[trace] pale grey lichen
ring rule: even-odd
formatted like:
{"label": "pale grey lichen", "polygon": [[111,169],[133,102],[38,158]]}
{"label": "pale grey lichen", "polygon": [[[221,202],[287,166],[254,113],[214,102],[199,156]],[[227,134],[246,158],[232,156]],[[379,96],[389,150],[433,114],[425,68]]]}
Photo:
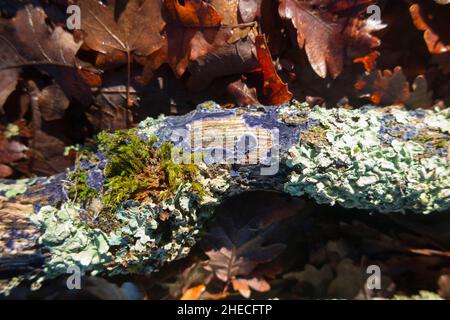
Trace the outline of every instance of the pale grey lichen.
{"label": "pale grey lichen", "polygon": [[44,248],[49,251],[50,255],[45,264],[44,269],[45,278],[40,278],[38,282],[42,281],[46,278],[51,278],[66,273],[69,266],[77,266],[85,272],[88,271],[94,274],[103,269],[104,264],[112,260],[112,255],[109,251],[108,237],[105,233],[98,229],[89,228],[79,216],[83,210],[80,206],[72,203],[65,203],[59,208],[48,206],[42,207],[37,214],[32,215],[30,219],[42,228],[43,232],[39,240],[39,244]]}
{"label": "pale grey lichen", "polygon": [[138,135],[146,139],[150,139],[155,136],[162,125],[164,120],[166,117],[165,115],[161,115],[156,119],[149,117],[142,121],[138,124]]}
{"label": "pale grey lichen", "polygon": [[151,202],[141,203],[130,200],[118,209],[116,215],[121,224],[119,229],[106,233],[99,229],[93,228],[84,221],[84,210],[79,204],[66,202],[59,208],[48,206],[42,207],[37,214],[32,215],[31,220],[42,228],[43,232],[39,240],[42,249],[48,250],[50,254],[45,262],[43,273],[38,282],[64,274],[70,266],[78,266],[83,273],[113,275],[138,272],[138,273],[151,272],[159,269],[163,264],[186,256],[196,241],[204,222],[210,218],[214,207],[217,203],[216,199],[210,196],[204,200],[200,200],[196,194],[190,191],[191,184],[187,182],[179,186],[174,196],[167,200],[157,204]]}
{"label": "pale grey lichen", "polygon": [[7,198],[14,198],[26,192],[29,185],[32,184],[33,180],[31,179],[20,179],[22,180],[18,180],[13,183],[0,183],[0,195],[2,195],[6,197]]}
{"label": "pale grey lichen", "polygon": [[[392,212],[410,210],[417,212],[428,213],[435,210],[444,210],[450,208],[450,172],[446,155],[428,155],[424,146],[410,138],[393,138],[386,142],[381,140],[382,119],[386,114],[374,109],[365,110],[325,109],[316,107],[308,114],[308,120],[318,121],[327,142],[319,145],[312,143],[300,143],[291,148],[286,161],[287,165],[294,169],[285,185],[285,191],[294,196],[308,195],[320,203],[333,205],[337,203],[347,208],[354,208],[374,210],[382,212]],[[429,125],[443,132],[449,125],[449,109],[441,111],[426,111],[421,122],[421,126]],[[391,114],[398,124],[412,124],[416,122],[413,115],[403,110],[392,110]]]}

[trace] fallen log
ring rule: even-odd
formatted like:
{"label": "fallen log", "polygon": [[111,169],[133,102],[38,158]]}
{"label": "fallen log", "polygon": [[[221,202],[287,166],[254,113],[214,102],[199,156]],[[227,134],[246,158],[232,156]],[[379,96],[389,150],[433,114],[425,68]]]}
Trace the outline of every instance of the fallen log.
{"label": "fallen log", "polygon": [[[255,107],[235,109],[223,109],[209,101],[187,115],[144,119],[136,129],[99,134],[97,148],[83,150],[75,167],[53,177],[0,182],[0,277],[8,279],[34,279],[37,283],[67,273],[68,267],[77,266],[84,273],[110,275],[137,272],[154,272],[164,264],[186,255],[199,238],[206,223],[213,216],[214,208],[229,196],[255,190],[268,190],[285,192],[293,196],[304,196],[319,203],[386,213],[397,212],[428,213],[450,209],[450,184],[449,155],[450,109],[408,111],[396,107],[378,108],[367,107],[357,110],[312,108],[296,102],[273,108]],[[12,287],[10,281],[2,287]]]}

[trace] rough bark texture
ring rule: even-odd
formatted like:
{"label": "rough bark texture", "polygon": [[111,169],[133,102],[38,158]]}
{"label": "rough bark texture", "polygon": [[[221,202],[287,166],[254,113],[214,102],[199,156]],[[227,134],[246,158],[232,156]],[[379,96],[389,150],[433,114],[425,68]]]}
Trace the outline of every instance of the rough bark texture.
{"label": "rough bark texture", "polygon": [[4,291],[22,279],[35,279],[36,283],[66,273],[69,266],[76,265],[88,273],[112,275],[133,272],[152,272],[166,263],[184,256],[198,239],[198,233],[213,215],[214,208],[230,195],[259,189],[283,191],[295,196],[306,196],[320,203],[389,213],[407,211],[426,213],[450,208],[450,180],[448,161],[450,110],[407,111],[393,107],[380,109],[367,108],[355,110],[310,108],[298,103],[270,108],[222,109],[213,103],[205,103],[187,115],[144,120],[137,129],[103,136],[99,141],[98,150],[87,152],[73,168],[57,176],[16,181],[0,181],[0,277],[12,280],[2,285]]}

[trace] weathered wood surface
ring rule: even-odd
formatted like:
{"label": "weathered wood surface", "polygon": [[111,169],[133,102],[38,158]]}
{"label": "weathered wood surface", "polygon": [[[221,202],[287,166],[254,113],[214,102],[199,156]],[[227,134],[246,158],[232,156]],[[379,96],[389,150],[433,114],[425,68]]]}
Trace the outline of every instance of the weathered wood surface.
{"label": "weathered wood surface", "polygon": [[[184,116],[144,120],[135,132],[141,139],[148,140],[153,135],[157,136],[156,149],[166,142],[173,144],[173,160],[181,153],[200,156],[198,177],[179,185],[170,198],[159,203],[153,198],[136,200],[117,208],[117,216],[121,224],[120,232],[105,231],[99,226],[86,223],[83,211],[91,214],[108,185],[101,185],[97,196],[82,202],[69,198],[70,174],[64,173],[54,177],[0,182],[0,276],[8,278],[15,275],[40,274],[47,278],[63,273],[66,267],[72,264],[80,265],[88,272],[114,274],[128,272],[151,272],[165,263],[185,255],[198,237],[197,232],[211,215],[213,208],[230,195],[259,189],[283,191],[295,196],[306,196],[320,203],[384,212],[412,211],[422,213],[446,210],[450,205],[450,188],[448,160],[449,110],[409,112],[395,108],[353,110],[309,108],[297,103],[276,108],[221,109],[211,102]],[[133,214],[144,215],[147,220],[157,225],[162,214],[178,219],[176,229],[181,224],[189,230],[173,229],[170,249],[154,237],[159,228],[127,230]],[[64,220],[55,219],[55,225],[67,222],[67,234],[58,238],[49,222],[48,212],[61,212],[70,207],[76,209]],[[81,230],[88,243],[80,247],[72,247],[67,255],[65,244],[79,241],[73,235]],[[107,179],[97,161],[87,169],[87,175],[100,171],[101,179]],[[200,200],[191,187],[197,181],[205,191],[205,196]],[[133,238],[132,230],[146,233],[147,238],[140,235]],[[122,249],[135,256],[115,254]],[[126,244],[119,241],[120,236],[128,239]],[[94,255],[95,249],[102,252]]]}

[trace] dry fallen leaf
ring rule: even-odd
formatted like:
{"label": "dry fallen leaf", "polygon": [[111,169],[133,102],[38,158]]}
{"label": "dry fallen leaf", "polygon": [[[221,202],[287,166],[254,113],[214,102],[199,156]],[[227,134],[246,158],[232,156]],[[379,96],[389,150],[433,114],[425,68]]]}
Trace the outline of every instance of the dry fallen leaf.
{"label": "dry fallen leaf", "polygon": [[263,76],[263,93],[268,104],[277,105],[285,103],[292,99],[292,94],[289,90],[287,84],[284,83],[278,75],[272,61],[272,59],[265,37],[260,35],[256,37],[256,47],[258,60],[260,65]]}
{"label": "dry fallen leaf", "polygon": [[450,32],[448,26],[448,20],[450,17],[450,10],[446,7],[432,3],[431,1],[422,1],[422,2],[411,5],[410,9],[410,13],[416,28],[424,32],[423,37],[428,49],[430,53],[437,54],[441,54],[450,51]]}
{"label": "dry fallen leaf", "polygon": [[[380,45],[380,40],[369,33],[382,29],[384,26],[371,20],[363,20],[359,18],[358,14],[364,11],[365,9],[372,1],[360,0],[351,2],[351,6],[347,1],[343,2],[317,1],[301,0],[280,0],[279,15],[285,19],[290,20],[297,31],[297,43],[300,48],[305,48],[306,54],[313,69],[320,77],[325,78],[329,73],[334,79],[343,71],[344,51],[347,47],[353,47],[359,50],[369,50]],[[353,13],[349,18],[339,12],[349,12]]]}
{"label": "dry fallen leaf", "polygon": [[3,52],[0,59],[0,69],[13,68],[30,65],[36,66],[56,79],[67,95],[77,100],[84,105],[89,105],[91,101],[91,93],[90,88],[83,78],[84,74],[91,74],[82,68],[75,56],[81,44],[74,41],[72,35],[59,26],[53,27],[47,24],[47,16],[42,8],[30,5],[26,5],[17,12],[16,16],[10,19],[4,19],[0,18],[0,49]]}

